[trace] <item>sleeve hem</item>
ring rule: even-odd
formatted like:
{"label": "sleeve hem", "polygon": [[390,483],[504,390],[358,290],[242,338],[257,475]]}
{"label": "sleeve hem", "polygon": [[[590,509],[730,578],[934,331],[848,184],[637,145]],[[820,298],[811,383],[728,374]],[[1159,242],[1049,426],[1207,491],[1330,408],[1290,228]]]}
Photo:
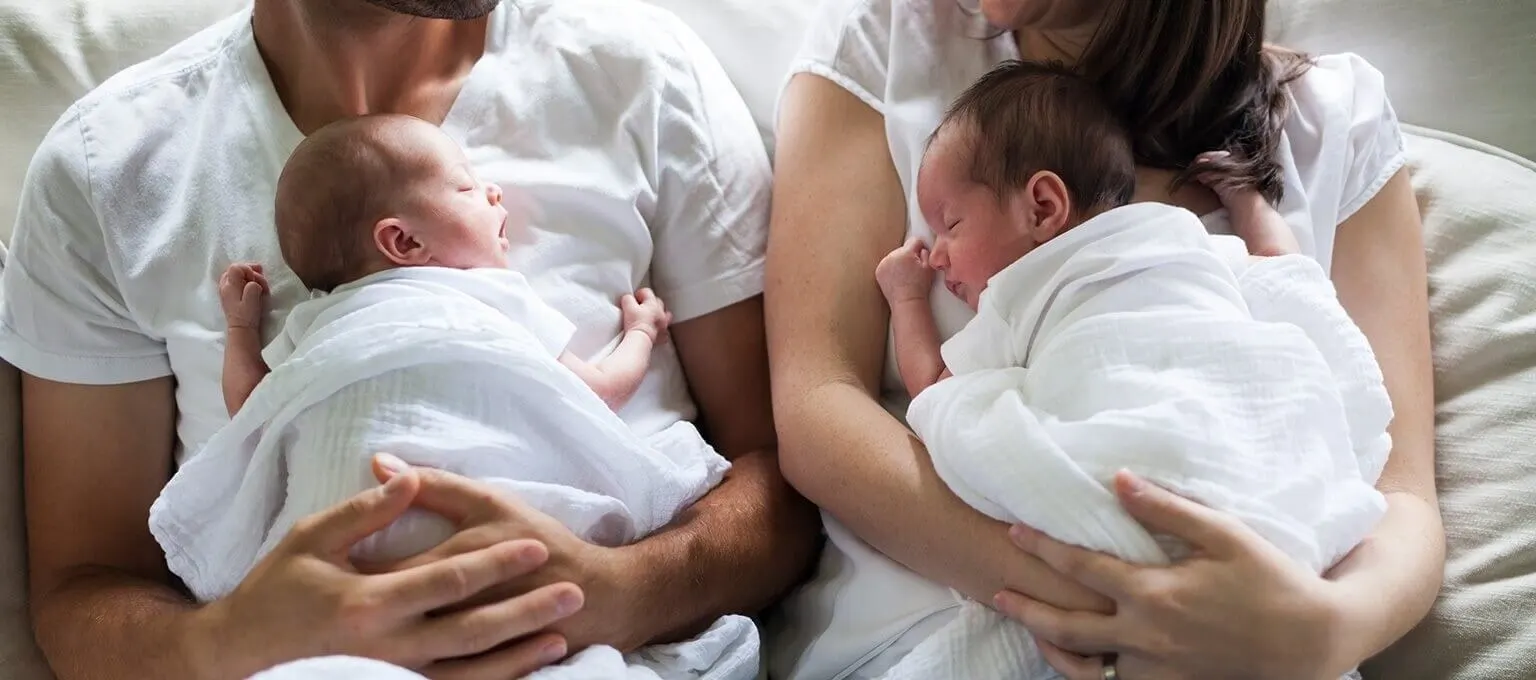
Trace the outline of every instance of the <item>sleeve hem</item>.
{"label": "sleeve hem", "polygon": [[763,259],[759,258],[747,266],[705,281],[694,282],[683,288],[672,290],[656,290],[672,313],[674,325],[700,317],[761,294],[764,289]]}
{"label": "sleeve hem", "polygon": [[1383,167],[1374,180],[1353,198],[1342,206],[1338,214],[1337,223],[1342,224],[1354,215],[1360,209],[1379,193],[1386,183],[1393,177],[1406,165],[1407,157],[1405,151],[1399,150]]}
{"label": "sleeve hem", "polygon": [[10,364],[22,372],[46,380],[65,383],[102,386],[126,384],[170,376],[172,373],[167,355],[161,354],[133,357],[71,356],[46,351],[18,337],[8,329],[0,328],[0,359]]}
{"label": "sleeve hem", "polygon": [[885,114],[883,102],[867,89],[848,76],[823,63],[810,60],[803,60],[793,63],[785,80],[786,87],[790,78],[801,73],[807,73],[827,79],[855,96],[883,116]]}

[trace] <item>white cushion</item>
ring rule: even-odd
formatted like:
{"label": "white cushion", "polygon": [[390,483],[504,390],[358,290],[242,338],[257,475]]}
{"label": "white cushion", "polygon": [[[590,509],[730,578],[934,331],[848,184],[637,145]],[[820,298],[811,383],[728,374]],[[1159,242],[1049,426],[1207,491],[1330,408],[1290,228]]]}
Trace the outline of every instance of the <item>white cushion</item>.
{"label": "white cushion", "polygon": [[1536,677],[1536,515],[1536,470],[1530,445],[1536,438],[1536,287],[1532,266],[1536,253],[1536,163],[1450,134],[1418,130],[1408,137],[1409,161],[1425,227],[1435,364],[1437,479],[1449,547],[1444,589],[1431,615],[1405,638],[1365,668],[1368,678],[1442,680]]}

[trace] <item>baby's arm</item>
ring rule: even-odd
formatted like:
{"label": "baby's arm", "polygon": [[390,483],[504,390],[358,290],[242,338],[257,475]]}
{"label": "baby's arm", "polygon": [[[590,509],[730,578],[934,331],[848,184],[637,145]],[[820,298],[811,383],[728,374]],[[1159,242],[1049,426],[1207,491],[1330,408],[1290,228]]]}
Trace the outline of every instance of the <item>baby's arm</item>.
{"label": "baby's arm", "polygon": [[261,333],[264,311],[264,300],[270,289],[259,264],[236,263],[231,265],[220,278],[218,287],[227,327],[222,384],[225,402],[230,417],[236,413],[269,370],[261,356]]}
{"label": "baby's arm", "polygon": [[613,409],[619,409],[633,396],[648,369],[653,348],[666,340],[671,317],[660,299],[649,289],[642,289],[632,296],[627,294],[621,301],[624,323],[624,334],[617,348],[605,358],[595,364],[584,361],[567,351],[560,356],[559,361],[572,371]]}
{"label": "baby's arm", "polygon": [[939,335],[928,299],[934,274],[927,262],[927,250],[920,240],[913,239],[888,255],[877,265],[876,277],[891,310],[891,325],[894,338],[898,370],[910,396],[915,397],[921,392],[949,375],[941,356]]}
{"label": "baby's arm", "polygon": [[[1230,222],[1234,233],[1244,241],[1251,255],[1261,257],[1269,257],[1299,253],[1300,247],[1294,233],[1277,210],[1252,186],[1231,187],[1213,176],[1203,175],[1199,179],[1216,193],[1228,211]],[[1219,156],[1215,153],[1201,155],[1197,163]]]}

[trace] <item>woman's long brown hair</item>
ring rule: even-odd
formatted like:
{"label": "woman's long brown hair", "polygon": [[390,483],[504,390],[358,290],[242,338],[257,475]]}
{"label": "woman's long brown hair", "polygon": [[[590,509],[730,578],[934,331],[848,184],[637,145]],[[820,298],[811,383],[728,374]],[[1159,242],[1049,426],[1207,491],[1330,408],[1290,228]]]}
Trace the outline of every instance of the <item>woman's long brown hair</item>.
{"label": "woman's long brown hair", "polygon": [[[1105,3],[1104,19],[1077,64],[1078,71],[1098,86],[1130,130],[1135,157],[1140,166],[1179,171],[1175,186],[1191,180],[1196,174],[1209,172],[1232,186],[1255,186],[1269,201],[1277,203],[1282,193],[1281,173],[1275,157],[1287,111],[1285,85],[1303,75],[1312,62],[1302,54],[1264,45],[1265,0],[1111,0]],[[1229,151],[1225,159],[1191,168],[1197,156],[1208,151]]]}

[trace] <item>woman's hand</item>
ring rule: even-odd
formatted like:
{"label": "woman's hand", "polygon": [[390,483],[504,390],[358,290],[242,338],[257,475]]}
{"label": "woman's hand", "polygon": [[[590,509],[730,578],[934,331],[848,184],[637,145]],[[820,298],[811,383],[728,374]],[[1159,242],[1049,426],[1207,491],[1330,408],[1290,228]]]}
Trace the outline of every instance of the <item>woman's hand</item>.
{"label": "woman's hand", "polygon": [[577,595],[574,605],[580,610],[556,622],[546,631],[559,635],[571,653],[601,643],[628,652],[648,642],[637,625],[633,625],[631,608],[633,579],[646,577],[636,566],[627,563],[623,549],[606,548],[587,543],[559,522],[514,497],[496,493],[464,477],[429,468],[410,469],[392,456],[379,456],[374,472],[381,481],[389,481],[407,470],[420,478],[421,487],[413,502],[416,507],[439,514],[455,524],[458,533],[438,546],[388,569],[398,574],[471,555],[495,545],[532,540],[547,548],[546,559],[516,577],[444,607],[444,613],[506,600],[514,601],[547,588],[567,589]]}
{"label": "woman's hand", "polygon": [[327,511],[301,521],[231,594],[199,610],[197,629],[190,634],[203,652],[202,669],[219,669],[207,675],[241,677],[295,658],[342,654],[378,659],[443,679],[504,678],[527,674],[566,655],[567,643],[557,635],[539,632],[580,607],[580,592],[568,585],[545,587],[491,603],[441,615],[433,612],[459,603],[488,588],[525,575],[548,561],[548,550],[536,541],[487,542],[477,549],[388,574],[364,575],[352,567],[347,557],[352,545],[394,521],[410,506],[421,488],[421,478],[408,472]]}
{"label": "woman's hand", "polygon": [[1008,590],[998,594],[995,605],[1031,631],[1049,663],[1072,680],[1099,680],[1103,675],[1103,654],[1117,654],[1117,675],[1125,680],[1167,680],[1193,678],[1274,678],[1287,680],[1340,677],[1349,668],[1337,668],[1332,641],[1340,617],[1333,609],[1329,582],[1301,567],[1236,520],[1122,472],[1116,477],[1116,492],[1128,512],[1151,531],[1184,539],[1194,554],[1173,566],[1157,567],[1132,565],[1110,556],[1063,544],[1032,530],[1019,526],[1012,532],[1019,547],[1086,586],[1115,600],[1117,609],[1113,615],[1060,610]]}

